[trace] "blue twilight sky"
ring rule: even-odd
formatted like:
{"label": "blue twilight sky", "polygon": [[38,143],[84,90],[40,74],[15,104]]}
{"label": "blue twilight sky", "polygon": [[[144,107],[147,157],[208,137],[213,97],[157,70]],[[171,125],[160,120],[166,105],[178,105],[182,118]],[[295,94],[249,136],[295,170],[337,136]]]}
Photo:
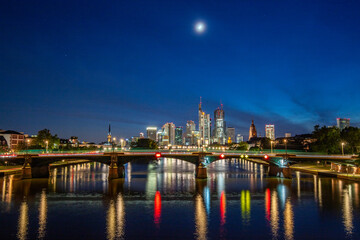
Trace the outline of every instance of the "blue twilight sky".
{"label": "blue twilight sky", "polygon": [[[94,1],[2,1],[0,8],[0,75],[1,81],[0,108],[0,129],[12,129],[32,134],[43,128],[48,128],[61,137],[78,136],[83,140],[100,142],[105,139],[109,122],[111,122],[113,135],[120,137],[129,137],[145,131],[146,126],[153,125],[160,127],[167,121],[184,127],[187,120],[196,120],[199,97],[203,97],[203,109],[212,114],[222,101],[225,110],[227,125],[235,127],[237,132],[247,136],[252,118],[259,132],[264,136],[264,124],[275,123],[276,136],[283,136],[286,131],[293,134],[311,132],[315,124],[334,125],[337,117],[349,117],[353,126],[360,126],[360,98],[358,93],[360,84],[360,2],[348,0],[306,1],[256,1],[252,0],[234,1],[142,1],[138,0]],[[206,30],[201,34],[194,32],[194,25],[199,21],[206,23]]]}

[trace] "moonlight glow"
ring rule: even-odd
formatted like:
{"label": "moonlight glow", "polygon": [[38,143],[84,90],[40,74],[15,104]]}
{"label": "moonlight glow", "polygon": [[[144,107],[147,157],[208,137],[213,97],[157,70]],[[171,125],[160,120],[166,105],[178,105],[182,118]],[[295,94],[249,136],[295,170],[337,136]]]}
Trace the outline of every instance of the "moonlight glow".
{"label": "moonlight glow", "polygon": [[203,22],[200,22],[196,23],[195,27],[195,31],[198,33],[202,33],[204,32],[206,27],[204,23]]}

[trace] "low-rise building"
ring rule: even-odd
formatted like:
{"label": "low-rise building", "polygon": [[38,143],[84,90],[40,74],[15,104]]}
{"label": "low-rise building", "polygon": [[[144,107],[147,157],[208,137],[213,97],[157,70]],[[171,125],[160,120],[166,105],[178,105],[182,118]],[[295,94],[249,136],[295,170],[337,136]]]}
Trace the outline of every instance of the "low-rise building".
{"label": "low-rise building", "polygon": [[7,131],[2,130],[0,133],[0,136],[4,136],[3,137],[6,141],[8,147],[12,150],[17,148],[20,146],[25,144],[25,137],[24,133],[11,130],[5,130]]}

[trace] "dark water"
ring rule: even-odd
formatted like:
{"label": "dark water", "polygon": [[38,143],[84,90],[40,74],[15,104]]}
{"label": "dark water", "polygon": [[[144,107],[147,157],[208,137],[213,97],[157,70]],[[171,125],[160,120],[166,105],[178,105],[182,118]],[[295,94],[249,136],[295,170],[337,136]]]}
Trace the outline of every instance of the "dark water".
{"label": "dark water", "polygon": [[158,165],[143,163],[131,163],[126,166],[127,177],[123,180],[107,181],[108,166],[95,163],[64,167],[53,170],[53,176],[49,179],[17,180],[15,175],[0,179],[1,200],[0,205],[0,239],[152,239],[156,238],[173,239],[320,239],[360,239],[359,184],[331,178],[323,178],[307,174],[295,173],[292,180],[269,178],[263,173],[267,171],[260,165],[241,160],[224,160],[213,163],[208,169],[210,178],[204,181],[195,181],[194,176],[194,165],[179,160],[165,159]]}

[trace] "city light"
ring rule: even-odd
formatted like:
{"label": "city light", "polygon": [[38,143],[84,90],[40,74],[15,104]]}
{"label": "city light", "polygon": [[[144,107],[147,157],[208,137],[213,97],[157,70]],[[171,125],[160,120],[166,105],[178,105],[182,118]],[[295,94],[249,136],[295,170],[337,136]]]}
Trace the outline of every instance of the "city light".
{"label": "city light", "polygon": [[119,1],[1,1],[1,75],[2,79],[0,141],[0,213],[1,239],[160,239],[320,239],[360,239],[360,156],[359,45],[360,1],[315,1]]}

